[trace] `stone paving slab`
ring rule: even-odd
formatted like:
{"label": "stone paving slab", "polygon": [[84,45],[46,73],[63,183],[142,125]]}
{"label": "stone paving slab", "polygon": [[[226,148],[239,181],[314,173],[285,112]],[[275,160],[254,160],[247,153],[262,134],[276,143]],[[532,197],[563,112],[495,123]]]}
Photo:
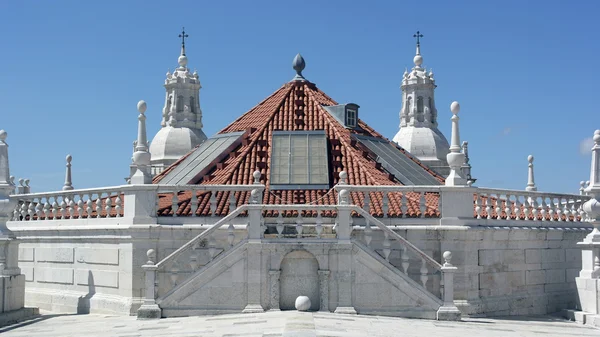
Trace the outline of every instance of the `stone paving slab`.
{"label": "stone paving slab", "polygon": [[460,322],[453,322],[356,315],[342,315],[330,313],[311,313],[291,311],[272,311],[261,314],[237,314],[212,316],[187,317],[142,321],[129,317],[91,314],[87,315],[66,315],[46,313],[39,318],[11,326],[0,328],[3,337],[67,337],[73,336],[96,337],[143,337],[150,336],[189,337],[196,336],[217,337],[333,337],[342,336],[347,337],[360,336],[395,337],[399,336],[424,337],[523,337],[557,336],[600,337],[600,330],[550,316],[464,319]]}

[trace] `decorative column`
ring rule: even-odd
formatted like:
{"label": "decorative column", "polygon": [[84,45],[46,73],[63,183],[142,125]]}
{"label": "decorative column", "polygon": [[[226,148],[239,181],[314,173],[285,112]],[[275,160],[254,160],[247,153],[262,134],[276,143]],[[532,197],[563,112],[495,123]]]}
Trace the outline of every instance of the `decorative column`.
{"label": "decorative column", "polygon": [[587,220],[593,227],[592,232],[585,237],[583,241],[577,244],[582,250],[582,268],[579,275],[576,279],[579,301],[582,311],[596,315],[600,314],[600,203],[597,199],[600,195],[600,130],[596,130],[593,137],[594,145],[592,149],[592,158],[590,178],[590,183],[584,192],[593,197],[584,204],[583,209],[587,215]]}
{"label": "decorative column", "polygon": [[[14,191],[15,187],[11,179],[9,169],[8,146],[6,142],[7,134],[4,130],[0,130],[0,322],[5,322],[10,319],[20,319],[37,314],[37,308],[24,308],[25,284],[25,277],[18,266],[18,250],[19,242],[12,231],[7,228],[6,223],[12,216],[13,211],[18,203],[17,199],[12,199],[8,196]],[[6,312],[13,312],[9,314]]]}
{"label": "decorative column", "polygon": [[72,163],[71,165],[72,157],[70,154],[66,156],[66,166],[65,181],[64,185],[62,189],[64,191],[73,190],[74,188],[72,185],[72,176],[71,172]]}
{"label": "decorative column", "polygon": [[461,153],[459,129],[459,119],[458,114],[460,110],[460,105],[456,101],[451,104],[451,111],[453,115],[451,119],[452,123],[451,144],[449,148],[450,152],[446,157],[451,170],[445,181],[445,186],[467,186],[467,180],[462,175],[461,167],[464,161],[465,154]]}
{"label": "decorative column", "polygon": [[280,276],[281,270],[269,270],[270,284],[270,310],[279,311],[280,309],[279,305],[280,301]]}
{"label": "decorative column", "polygon": [[528,158],[528,182],[526,187],[526,191],[537,191],[537,187],[535,186],[534,175],[534,167],[533,163],[534,159],[533,155],[529,155]]}
{"label": "decorative column", "polygon": [[320,311],[329,312],[329,278],[330,270],[318,270],[319,277],[320,295]]}
{"label": "decorative column", "polygon": [[146,277],[145,284],[145,297],[143,303],[137,312],[137,319],[161,319],[161,309],[156,303],[155,299],[156,295],[155,281],[158,268],[155,263],[156,257],[156,253],[154,249],[149,249],[147,252],[148,261],[141,267],[145,272]]}
{"label": "decorative column", "polygon": [[443,299],[443,305],[437,310],[437,320],[460,320],[461,313],[454,303],[454,286],[453,282],[454,278],[454,274],[457,270],[457,268],[451,264],[452,255],[450,251],[446,251],[442,254],[445,261],[441,269],[444,283]]}

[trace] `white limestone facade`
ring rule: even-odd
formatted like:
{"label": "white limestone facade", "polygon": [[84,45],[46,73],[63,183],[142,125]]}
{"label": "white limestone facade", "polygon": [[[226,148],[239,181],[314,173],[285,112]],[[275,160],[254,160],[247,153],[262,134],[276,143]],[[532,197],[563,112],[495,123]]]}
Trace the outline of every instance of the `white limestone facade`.
{"label": "white limestone facade", "polygon": [[202,130],[202,111],[200,107],[200,92],[201,86],[198,74],[195,70],[192,74],[187,66],[188,59],[185,53],[185,45],[182,45],[181,54],[178,59],[179,66],[172,72],[167,72],[164,86],[166,90],[165,101],[162,113],[161,128],[154,137],[150,145],[152,175],[156,175],[208,138]]}
{"label": "white limestone facade", "polygon": [[427,72],[426,68],[422,67],[423,59],[420,52],[420,46],[418,42],[414,61],[414,66],[410,72],[405,71],[401,84],[402,96],[402,107],[400,113],[399,132],[394,136],[393,141],[417,158],[426,165],[443,176],[447,176],[450,172],[446,158],[449,147],[447,139],[438,128],[437,113],[434,94],[436,86],[433,71]]}

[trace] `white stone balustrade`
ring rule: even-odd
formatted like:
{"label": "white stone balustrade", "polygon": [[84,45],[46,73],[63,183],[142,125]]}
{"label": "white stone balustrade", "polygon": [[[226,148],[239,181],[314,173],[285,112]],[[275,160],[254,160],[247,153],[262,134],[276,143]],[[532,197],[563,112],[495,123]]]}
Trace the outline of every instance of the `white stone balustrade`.
{"label": "white stone balustrade", "polygon": [[576,223],[585,226],[585,217],[581,206],[591,197],[582,195],[561,194],[532,191],[520,191],[500,189],[481,188],[477,188],[475,196],[475,216],[477,219],[517,221],[526,221],[557,222],[551,226],[561,226],[557,223]]}
{"label": "white stone balustrade", "polygon": [[338,206],[334,205],[261,205],[261,212],[271,216],[264,216],[262,220],[264,224],[263,233],[263,238],[268,239],[301,240],[310,239],[336,239],[337,235],[334,229],[338,221],[337,212]]}

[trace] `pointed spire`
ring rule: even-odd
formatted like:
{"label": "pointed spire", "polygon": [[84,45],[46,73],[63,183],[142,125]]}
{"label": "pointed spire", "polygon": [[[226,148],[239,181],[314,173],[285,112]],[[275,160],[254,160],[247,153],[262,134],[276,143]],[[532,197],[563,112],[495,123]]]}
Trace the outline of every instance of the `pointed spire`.
{"label": "pointed spire", "polygon": [[136,142],[135,151],[133,154],[133,164],[136,168],[136,171],[130,179],[131,184],[150,184],[152,180],[150,173],[150,163],[151,157],[148,151],[148,145],[146,133],[146,117],[144,114],[146,110],[147,106],[145,101],[142,100],[137,103],[137,108],[139,112],[138,121],[138,134]]}
{"label": "pointed spire", "polygon": [[529,155],[528,158],[528,181],[526,189],[526,191],[537,191],[537,187],[535,186],[534,175],[534,167],[533,163],[534,159],[533,155]]}
{"label": "pointed spire", "polygon": [[595,197],[600,198],[600,130],[595,130],[593,138],[594,144],[592,148],[592,155],[591,166],[590,179],[587,183],[588,185],[585,190],[586,193]]}
{"label": "pointed spire", "polygon": [[181,34],[179,34],[179,36],[182,40],[181,51],[181,53],[178,59],[178,64],[179,64],[181,68],[185,68],[188,62],[185,49],[185,39],[190,36],[185,32],[185,30],[183,26]]}
{"label": "pointed spire", "polygon": [[73,190],[74,188],[72,185],[72,173],[71,166],[72,168],[71,160],[72,162],[72,157],[70,154],[66,156],[66,166],[65,181],[64,185],[62,189],[64,191]]}
{"label": "pointed spire", "polygon": [[451,143],[449,148],[450,152],[447,155],[447,161],[451,169],[449,174],[445,181],[445,186],[467,186],[467,179],[462,177],[461,166],[464,161],[465,154],[460,152],[461,148],[460,144],[459,125],[458,123],[459,119],[458,114],[460,110],[460,106],[458,102],[454,101],[451,105],[451,111],[453,115],[451,119],[452,120]]}
{"label": "pointed spire", "polygon": [[421,31],[417,31],[416,34],[413,35],[414,38],[416,38],[416,54],[413,60],[414,63],[417,68],[419,68],[423,62],[423,57],[421,56],[420,45],[420,38],[424,37],[422,36],[424,35],[419,32]]}
{"label": "pointed spire", "polygon": [[293,61],[293,68],[296,72],[296,74],[292,81],[305,81],[307,80],[303,77],[302,72],[304,70],[305,66],[305,62],[303,57],[302,57],[299,52],[295,57]]}

